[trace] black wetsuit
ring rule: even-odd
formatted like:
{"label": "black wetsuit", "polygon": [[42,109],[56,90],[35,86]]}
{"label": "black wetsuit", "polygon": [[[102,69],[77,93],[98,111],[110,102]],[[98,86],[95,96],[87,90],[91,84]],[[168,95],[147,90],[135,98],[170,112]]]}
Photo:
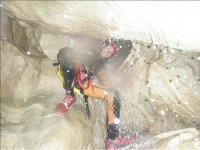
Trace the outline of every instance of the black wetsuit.
{"label": "black wetsuit", "polygon": [[[60,50],[57,56],[58,60],[60,64],[61,71],[64,79],[63,86],[66,90],[66,94],[68,94],[74,97],[74,92],[72,86],[71,86],[75,76],[76,72],[76,64],[79,63],[81,64],[83,68],[83,73],[84,71],[87,75],[92,69],[93,72],[97,72],[106,65],[110,65],[113,69],[113,70],[117,68],[122,64],[125,59],[129,54],[132,48],[132,42],[128,40],[113,40],[116,44],[119,49],[118,53],[114,56],[112,58],[106,59],[102,59],[100,54],[100,50],[89,51],[85,52],[84,51],[79,54],[81,55],[74,55],[73,50],[73,49],[65,47],[65,48],[60,49]],[[115,91],[114,94],[113,110],[116,118],[120,118],[120,99],[119,95],[117,91]],[[119,127],[114,124],[110,124],[107,129],[108,137],[108,138],[113,139],[115,139],[118,135],[118,128]],[[105,46],[109,45],[109,41],[105,39]],[[75,79],[75,84],[76,88],[80,88],[78,84]],[[84,58],[81,63],[80,58]],[[94,59],[89,59],[92,58]]]}

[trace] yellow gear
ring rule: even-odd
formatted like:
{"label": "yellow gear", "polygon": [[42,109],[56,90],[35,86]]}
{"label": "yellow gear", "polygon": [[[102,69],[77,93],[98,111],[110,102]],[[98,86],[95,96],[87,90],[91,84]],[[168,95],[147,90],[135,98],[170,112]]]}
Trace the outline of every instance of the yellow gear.
{"label": "yellow gear", "polygon": [[[56,73],[58,77],[59,77],[62,82],[64,82],[63,74],[61,70],[61,66],[59,65],[57,68],[57,72]],[[75,87],[73,88],[74,92],[75,93],[79,95],[82,95],[80,91],[80,90]]]}
{"label": "yellow gear", "polygon": [[60,64],[57,68],[57,72],[56,73],[61,80],[63,83],[64,81],[63,75],[60,67]]}
{"label": "yellow gear", "polygon": [[73,92],[79,95],[82,95],[80,91],[80,90],[75,87],[74,88],[73,90],[75,91]]}

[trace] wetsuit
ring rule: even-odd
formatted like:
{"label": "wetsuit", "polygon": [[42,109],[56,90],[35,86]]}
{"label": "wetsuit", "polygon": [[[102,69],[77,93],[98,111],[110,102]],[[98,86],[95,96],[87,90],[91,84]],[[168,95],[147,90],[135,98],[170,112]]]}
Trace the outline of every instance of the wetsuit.
{"label": "wetsuit", "polygon": [[[109,64],[114,67],[116,67],[123,62],[130,52],[132,45],[131,41],[125,40],[127,41],[121,40],[113,40],[112,38],[112,42],[115,42],[115,56],[103,59],[99,56],[101,55],[97,52],[87,57],[95,57],[96,62],[87,62],[88,58],[85,61],[79,62],[79,56],[73,56],[73,50],[69,48],[64,48],[60,50],[57,56],[59,63],[57,71],[58,76],[60,77],[63,82],[63,87],[65,88],[67,97],[65,101],[71,100],[69,105],[68,102],[64,103],[65,105],[60,104],[66,108],[65,111],[67,111],[70,106],[76,101],[74,97],[75,97],[75,92],[79,92],[83,95],[89,97],[100,98],[107,101],[107,121],[108,119],[107,134],[108,138],[113,140],[118,137],[118,130],[119,126],[118,125],[120,121],[120,98],[118,92],[98,85],[96,85],[91,81],[94,76],[94,72],[98,72],[105,64]],[[110,45],[110,40],[106,40],[104,46]],[[61,106],[58,106],[57,109],[60,109]]]}

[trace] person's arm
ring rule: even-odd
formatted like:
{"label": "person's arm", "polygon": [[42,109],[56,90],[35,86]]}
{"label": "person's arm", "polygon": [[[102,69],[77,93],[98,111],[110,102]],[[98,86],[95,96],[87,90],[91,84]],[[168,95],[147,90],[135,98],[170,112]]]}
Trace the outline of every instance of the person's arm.
{"label": "person's arm", "polygon": [[101,56],[104,61],[109,64],[112,68],[116,68],[119,67],[128,56],[130,53],[132,49],[132,42],[130,40],[118,39],[108,39],[110,40],[106,40],[105,43],[102,48],[101,52]]}

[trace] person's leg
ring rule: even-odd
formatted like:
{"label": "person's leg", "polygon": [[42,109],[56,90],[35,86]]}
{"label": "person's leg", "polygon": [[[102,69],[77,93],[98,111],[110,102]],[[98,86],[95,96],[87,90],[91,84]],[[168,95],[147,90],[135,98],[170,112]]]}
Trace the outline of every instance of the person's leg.
{"label": "person's leg", "polygon": [[107,101],[107,116],[108,122],[107,129],[108,139],[114,140],[115,139],[118,137],[118,132],[119,126],[118,126],[120,122],[120,100],[119,96],[117,92],[112,92],[108,90],[95,86],[91,85],[90,87],[82,91],[84,92],[81,92],[85,95],[92,97],[104,99]]}
{"label": "person's leg", "polygon": [[[118,136],[119,132],[118,134],[120,119],[120,99],[118,94],[115,90],[113,100],[111,101],[108,100],[108,108],[111,108],[109,109],[108,110],[108,126],[107,131],[108,135],[108,139],[115,140]],[[111,109],[112,107],[112,111]]]}
{"label": "person's leg", "polygon": [[123,145],[127,145],[134,142],[135,141],[135,137],[131,138],[124,137],[119,134],[120,113],[120,99],[119,95],[117,91],[112,92],[103,88],[95,86],[90,86],[90,87],[82,92],[82,93],[91,97],[101,98],[107,100],[107,117],[108,121],[107,126],[107,130],[106,149],[109,150],[113,150],[118,149],[120,144]]}

